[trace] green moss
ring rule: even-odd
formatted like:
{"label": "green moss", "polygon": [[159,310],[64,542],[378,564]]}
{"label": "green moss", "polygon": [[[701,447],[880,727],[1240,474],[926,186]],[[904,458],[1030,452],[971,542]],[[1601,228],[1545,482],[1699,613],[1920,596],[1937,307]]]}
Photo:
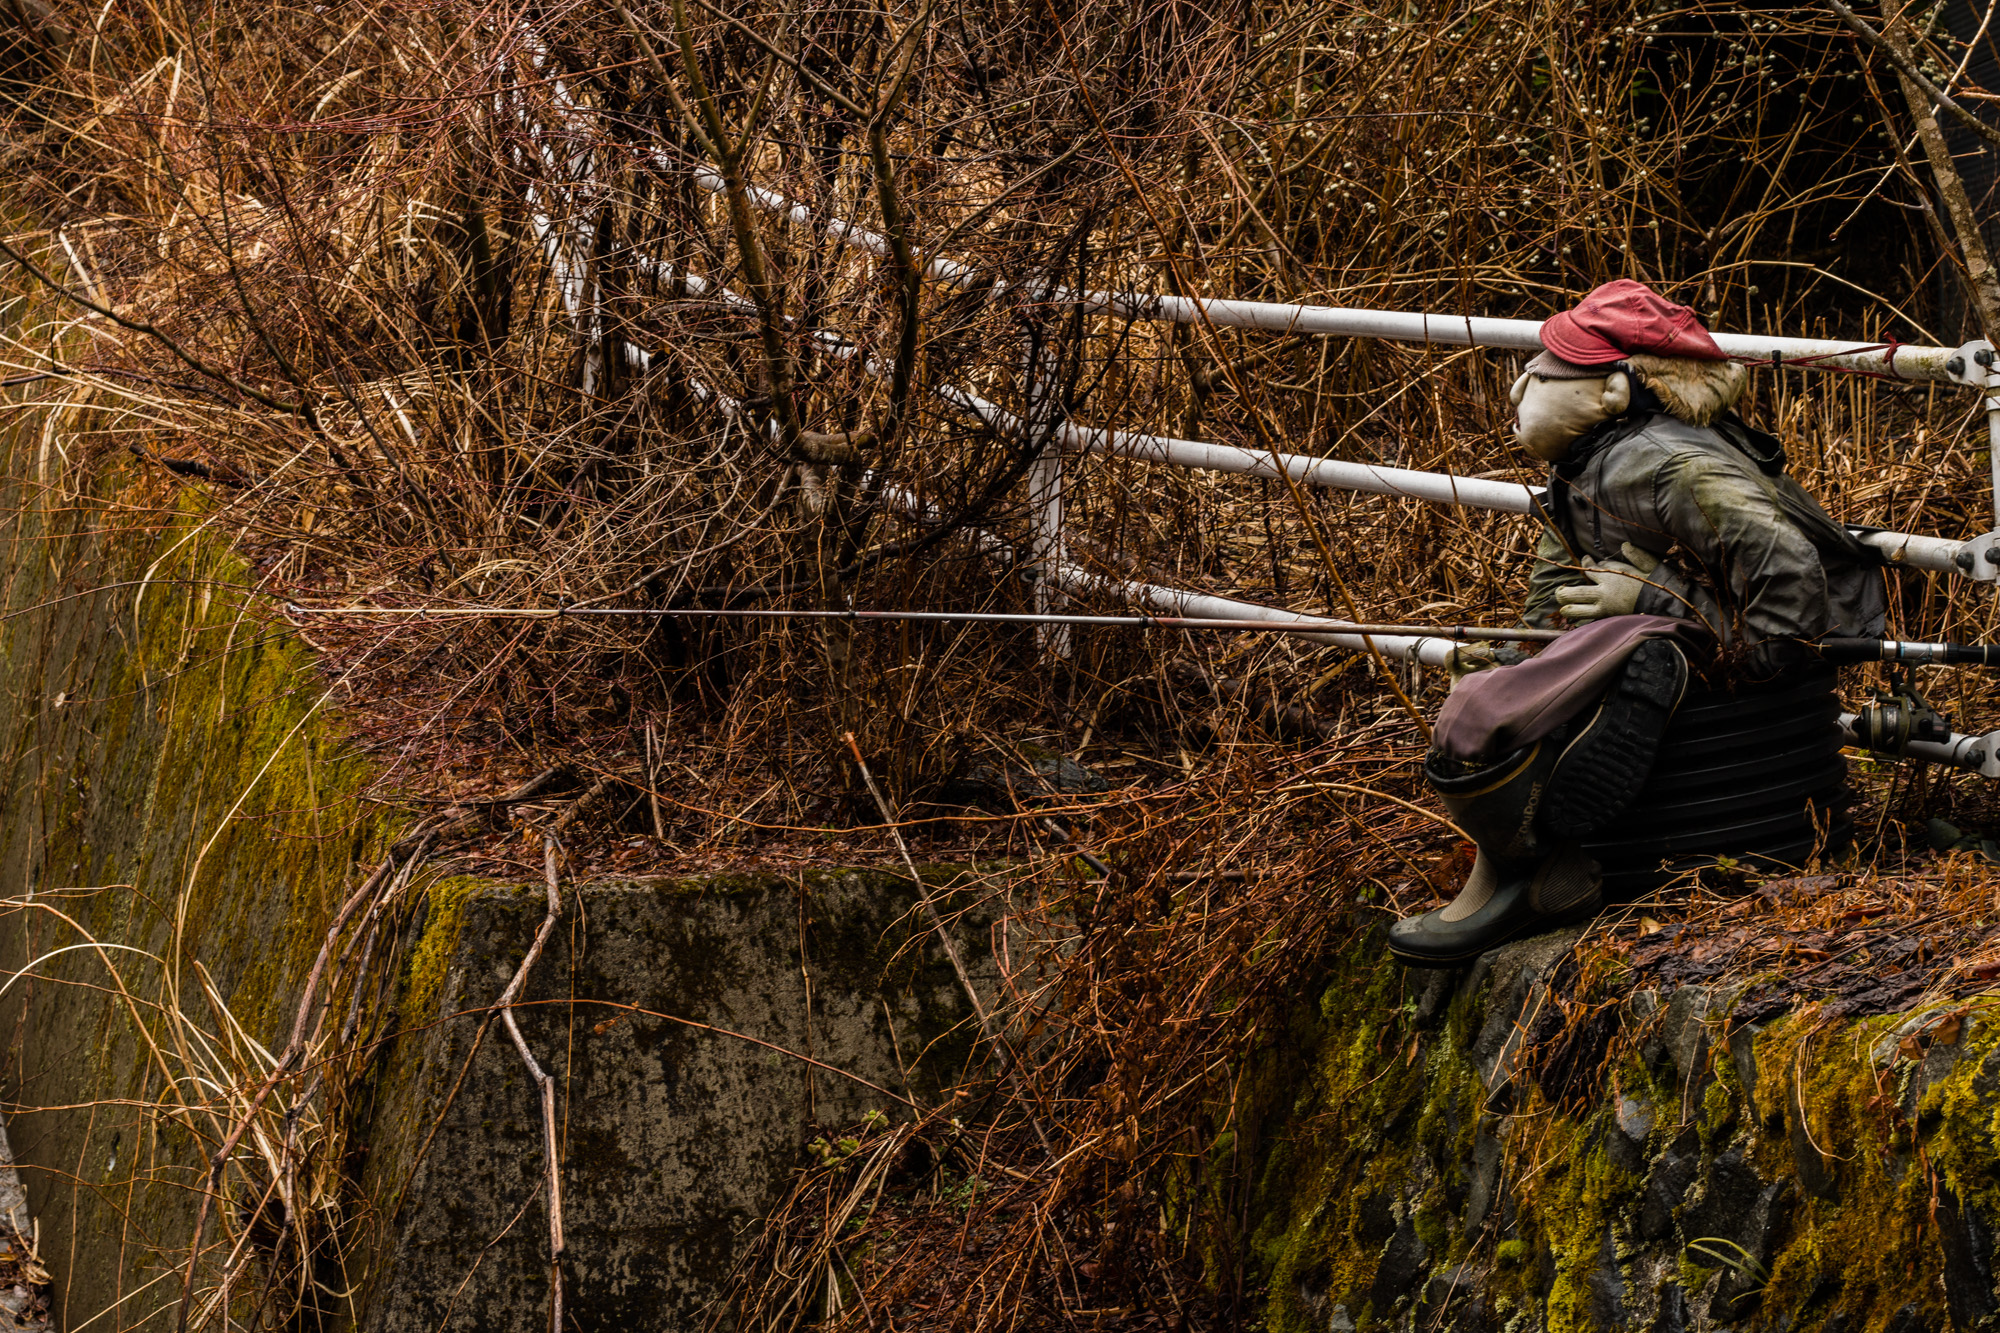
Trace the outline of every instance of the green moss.
{"label": "green moss", "polygon": [[[1833,1183],[1833,1199],[1802,1198],[1789,1239],[1773,1260],[1764,1303],[1772,1311],[1806,1311],[1837,1279],[1840,1309],[1865,1316],[1864,1329],[1879,1333],[1898,1309],[1914,1304],[1925,1326],[1945,1327],[1947,1316],[1936,1275],[1944,1266],[1935,1204],[1942,1190],[1972,1203],[1988,1217],[2000,1216],[1994,1145],[1995,1089],[1983,1071],[2000,1047],[2000,1022],[1981,1022],[1994,1002],[1986,1000],[1971,1021],[1950,1074],[1915,1098],[1920,1064],[1901,1060],[1879,1071],[1870,1060],[1871,1049],[1894,1036],[1907,1014],[1826,1027],[1808,1012],[1776,1024],[1758,1040],[1759,1077],[1787,1090],[1787,1126],[1801,1125],[1821,1153]],[[1916,1117],[1905,1114],[1915,1100]]]}
{"label": "green moss", "polygon": [[[1739,1090],[1730,1079],[1718,1075],[1703,1091],[1698,1123],[1701,1142],[1705,1149],[1715,1153],[1726,1145],[1737,1126],[1739,1118]],[[1718,1070],[1730,1068],[1732,1062],[1721,1060],[1715,1062]]]}
{"label": "green moss", "polygon": [[1367,1294],[1387,1239],[1381,1230],[1407,1224],[1435,1264],[1464,1249],[1454,1225],[1485,1088],[1462,1054],[1477,1017],[1464,1001],[1448,1012],[1442,1031],[1420,1035],[1404,991],[1407,973],[1383,963],[1379,942],[1364,938],[1337,959],[1307,1023],[1294,1023],[1289,1050],[1296,1083],[1253,1096],[1246,1119],[1271,1118],[1254,1194],[1260,1221],[1249,1238],[1257,1274],[1268,1284],[1267,1326],[1274,1331],[1325,1327],[1318,1294],[1347,1306],[1359,1329],[1378,1325],[1391,1311],[1373,1308]]}
{"label": "green moss", "polygon": [[[1594,1329],[1593,1281],[1610,1263],[1632,1298],[1659,1262],[1697,1304],[1724,1279],[1753,1290],[1732,1303],[1727,1318],[1738,1329],[1816,1328],[1837,1308],[1858,1333],[1882,1333],[1899,1310],[1914,1306],[1921,1326],[1946,1326],[1940,1233],[1953,1198],[1991,1220],[2000,1219],[2000,996],[1975,1001],[1958,1045],[1878,1069],[1870,1053],[1889,1048],[1910,1015],[1831,1022],[1809,1008],[1737,1037],[1754,1077],[1745,1084],[1718,1020],[1711,1024],[1712,1070],[1683,1127],[1671,1123],[1684,1091],[1629,1044],[1606,1065],[1602,1093],[1580,1108],[1551,1109],[1530,1088],[1507,1120],[1504,1153],[1507,1209],[1489,1208],[1479,1237],[1465,1236],[1466,1182],[1487,1093],[1464,1054],[1483,1014],[1477,996],[1455,999],[1438,1030],[1420,1033],[1400,989],[1403,976],[1365,941],[1336,961],[1305,1025],[1294,1024],[1296,1074],[1288,1098],[1261,1093],[1266,1151],[1257,1190],[1253,1258],[1269,1284],[1265,1322],[1273,1331],[1324,1329],[1329,1305],[1343,1305],[1359,1330],[1384,1327],[1432,1274],[1467,1263],[1496,1315],[1516,1312],[1551,1333]],[[1697,1181],[1727,1155],[1748,1161],[1763,1182],[1792,1181],[1790,1218],[1770,1238],[1768,1273],[1679,1250],[1675,1237],[1642,1242],[1632,1230],[1653,1164],[1629,1144],[1613,1152],[1616,1089],[1650,1102],[1667,1116],[1650,1149],[1697,1153]],[[1374,1287],[1394,1225],[1413,1231],[1425,1254],[1420,1272],[1401,1280],[1395,1308],[1382,1308]],[[1805,1174],[1801,1155],[1816,1155],[1822,1175]]]}
{"label": "green moss", "polygon": [[425,890],[423,927],[410,953],[403,982],[401,1006],[412,1024],[432,1019],[437,998],[443,987],[446,971],[457,949],[467,899],[483,888],[490,887],[490,881],[457,875],[435,881]]}
{"label": "green moss", "polygon": [[1925,1091],[1919,1110],[1919,1122],[1936,1126],[1927,1141],[1927,1152],[1959,1199],[1992,1220],[2000,1220],[2000,1094],[2000,996],[1983,996],[1971,1002],[1962,1040],[1965,1045],[1952,1077]]}
{"label": "green moss", "polygon": [[1412,1215],[1412,1227],[1419,1239],[1432,1254],[1448,1254],[1453,1239],[1450,1230],[1452,1216],[1434,1192],[1426,1195],[1421,1204]]}
{"label": "green moss", "polygon": [[[36,973],[55,985],[15,988],[5,1026],[25,1034],[19,1059],[38,1072],[33,1097],[45,1103],[149,1108],[145,1115],[48,1117],[25,1150],[48,1253],[62,1255],[70,1299],[100,1309],[143,1281],[151,1243],[184,1234],[194,1200],[179,1182],[200,1177],[207,1150],[190,1131],[212,1108],[187,1109],[201,1090],[260,1080],[291,1030],[301,984],[337,905],[394,830],[381,809],[353,799],[369,775],[326,712],[327,687],[306,651],[244,589],[250,576],[186,508],[149,530],[132,519],[161,507],[116,461],[55,487],[24,483],[20,456],[11,454],[9,615],[0,625],[0,776],[11,796],[0,819],[0,875],[66,911],[9,917],[5,947],[10,957],[48,957]],[[108,970],[141,1001],[136,1014],[105,988]],[[84,1181],[118,1184],[117,1197],[71,1184],[85,1162]],[[121,949],[52,951],[89,938]]]}
{"label": "green moss", "polygon": [[1713,1279],[1717,1270],[1697,1262],[1684,1250],[1677,1259],[1676,1268],[1678,1284],[1686,1295],[1691,1298],[1699,1295]]}
{"label": "green moss", "polygon": [[1581,1121],[1558,1119],[1542,1149],[1569,1169],[1545,1171],[1541,1182],[1530,1182],[1521,1193],[1523,1208],[1541,1232],[1553,1262],[1554,1279],[1546,1298],[1545,1326],[1549,1333],[1581,1333],[1594,1327],[1588,1311],[1588,1279],[1611,1235],[1614,1220],[1624,1218],[1638,1199],[1644,1181],[1613,1163],[1602,1142],[1611,1129],[1608,1110]]}

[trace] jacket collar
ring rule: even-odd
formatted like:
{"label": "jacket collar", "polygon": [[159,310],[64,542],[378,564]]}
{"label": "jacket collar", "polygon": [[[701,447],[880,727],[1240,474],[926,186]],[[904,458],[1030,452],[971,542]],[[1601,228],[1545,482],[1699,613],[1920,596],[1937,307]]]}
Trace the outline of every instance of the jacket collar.
{"label": "jacket collar", "polygon": [[1640,401],[1639,388],[1635,386],[1633,407],[1624,415],[1598,424],[1575,441],[1563,459],[1552,465],[1552,474],[1565,480],[1573,479],[1597,455],[1643,430],[1661,411],[1656,398],[1649,403]]}

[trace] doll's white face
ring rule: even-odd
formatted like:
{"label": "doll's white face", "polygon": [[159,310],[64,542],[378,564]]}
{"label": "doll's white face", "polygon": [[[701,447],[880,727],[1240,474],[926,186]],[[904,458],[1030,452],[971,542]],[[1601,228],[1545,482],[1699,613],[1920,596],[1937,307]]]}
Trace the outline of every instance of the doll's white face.
{"label": "doll's white face", "polygon": [[1510,390],[1510,400],[1516,409],[1515,438],[1528,453],[1545,462],[1557,462],[1565,456],[1573,442],[1599,423],[1622,414],[1630,406],[1630,381],[1624,372],[1614,372],[1598,379],[1551,379],[1525,372]]}

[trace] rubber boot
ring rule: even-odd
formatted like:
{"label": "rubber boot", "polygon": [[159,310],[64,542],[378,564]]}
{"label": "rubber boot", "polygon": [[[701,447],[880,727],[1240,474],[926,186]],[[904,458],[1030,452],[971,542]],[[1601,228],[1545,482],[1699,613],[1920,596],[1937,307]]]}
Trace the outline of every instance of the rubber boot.
{"label": "rubber boot", "polygon": [[1689,665],[1680,647],[1667,639],[1642,642],[1628,658],[1596,709],[1578,726],[1563,729],[1570,737],[1556,760],[1539,813],[1540,826],[1561,838],[1579,840],[1611,824],[1629,808],[1644,786],[1690,679]]}
{"label": "rubber boot", "polygon": [[1516,752],[1498,763],[1466,773],[1454,773],[1435,755],[1426,765],[1426,776],[1457,824],[1473,841],[1479,853],[1467,884],[1451,904],[1427,914],[1398,921],[1390,930],[1389,947],[1398,960],[1417,965],[1446,966],[1466,962],[1501,944],[1594,914],[1602,902],[1600,868],[1574,843],[1552,841],[1539,831],[1537,818],[1558,754],[1555,741],[1544,741]]}

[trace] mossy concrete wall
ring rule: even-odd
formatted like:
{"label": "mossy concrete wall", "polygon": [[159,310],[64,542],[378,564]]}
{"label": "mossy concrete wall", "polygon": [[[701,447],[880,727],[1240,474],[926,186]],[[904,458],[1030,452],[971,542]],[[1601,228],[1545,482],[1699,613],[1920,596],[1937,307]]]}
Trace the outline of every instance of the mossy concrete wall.
{"label": "mossy concrete wall", "polygon": [[1757,1026],[1731,1024],[1732,989],[1709,985],[1628,992],[1614,965],[1587,987],[1548,984],[1576,940],[1571,932],[1504,948],[1463,973],[1404,971],[1385,959],[1378,931],[1353,946],[1273,1056],[1249,1122],[1263,1145],[1255,1259],[1268,1286],[1267,1327],[1285,1333],[1383,1329],[1533,1332],[1741,1330],[1907,1333],[2000,1326],[1994,1224],[2000,1221],[2000,996],[1869,1020],[1826,1020],[1809,1008]]}
{"label": "mossy concrete wall", "polygon": [[[525,1040],[561,1086],[568,1326],[585,1330],[701,1331],[754,1224],[788,1189],[816,1125],[844,1127],[873,1112],[902,1117],[905,1097],[932,1103],[969,1058],[973,1036],[959,984],[918,914],[915,889],[905,878],[879,871],[814,872],[592,883],[578,889],[518,1011]],[[535,1086],[490,1008],[514,973],[546,909],[541,886],[459,884],[432,891],[430,911],[413,925],[399,1024],[407,1034],[385,1054],[370,1141],[369,1198],[381,1226],[365,1325],[375,1333],[545,1329],[549,1282],[544,1153]],[[982,941],[990,918],[973,897],[960,899],[967,945]],[[939,884],[977,884],[976,873],[939,871]],[[991,985],[990,962],[974,980]]]}
{"label": "mossy concrete wall", "polygon": [[[1728,988],[1623,992],[1615,967],[1581,992],[1548,986],[1570,937],[1510,946],[1463,974],[1404,972],[1365,938],[1336,963],[1319,995],[1278,1038],[1240,1126],[1262,1161],[1253,1246],[1271,1330],[1774,1330],[1879,1333],[1993,1327],[2000,1199],[2000,1004],[1981,997],[1954,1023],[1928,1012],[1837,1023],[1806,1009],[1759,1026],[1731,1024]],[[244,573],[186,518],[144,512],[145,486],[110,469],[78,497],[46,451],[17,464],[1,566],[9,618],[0,623],[0,1026],[10,1053],[0,1089],[66,1327],[153,1328],[172,1322],[205,1157],[288,1027],[299,981],[337,902],[393,831],[356,793],[368,776],[324,711],[325,686],[306,655],[235,591]],[[749,1225],[785,1188],[809,1130],[935,1094],[969,1050],[964,1007],[898,876],[834,872],[582,885],[535,977],[523,1030],[562,1085],[571,1310],[583,1327],[699,1328]],[[345,1241],[326,1316],[378,1330],[542,1327],[547,1289],[542,1150],[530,1083],[488,1012],[541,918],[541,887],[444,880],[421,891],[390,955],[381,1041],[340,1102],[345,1156],[322,1175],[320,1197]]]}
{"label": "mossy concrete wall", "polygon": [[[155,509],[145,480],[101,467],[86,493],[67,492],[59,449],[16,453],[0,573],[10,616],[0,624],[0,1031],[9,1041],[4,1106],[64,1326],[106,1330],[172,1327],[209,1154],[237,1120],[289,1033],[302,981],[338,904],[376,863],[396,829],[380,805],[356,799],[369,777],[329,712],[329,685],[303,650],[241,589],[249,575],[189,515]],[[939,1094],[971,1051],[966,1003],[918,913],[915,887],[892,873],[830,871],[565,885],[566,917],[524,998],[520,1026],[561,1085],[571,1327],[701,1329],[755,1221],[787,1187],[815,1122],[836,1126]],[[543,917],[542,886],[419,877],[362,999],[367,1056],[328,1068],[292,1194],[322,1240],[315,1323],[378,1330],[543,1329],[548,1288],[542,1145],[532,1084],[490,1010]],[[242,1314],[260,1304],[269,1268],[245,1193],[263,1148],[247,1139],[196,1281],[198,1304],[227,1276]],[[960,926],[975,959],[990,917],[970,899]],[[938,884],[976,885],[977,871],[938,871]]]}
{"label": "mossy concrete wall", "polygon": [[184,1260],[202,1166],[243,1080],[267,1073],[269,1059],[252,1042],[278,1045],[300,977],[355,866],[383,839],[380,813],[352,799],[365,776],[319,708],[324,690],[300,649],[237,591],[245,572],[189,517],[148,507],[162,498],[111,462],[78,491],[62,451],[78,447],[55,423],[10,453],[0,569],[8,618],[0,624],[0,961],[7,986],[0,1021],[8,1046],[4,1091],[8,1121],[65,1325],[109,1329],[170,1324],[180,1285],[166,1274]]}

